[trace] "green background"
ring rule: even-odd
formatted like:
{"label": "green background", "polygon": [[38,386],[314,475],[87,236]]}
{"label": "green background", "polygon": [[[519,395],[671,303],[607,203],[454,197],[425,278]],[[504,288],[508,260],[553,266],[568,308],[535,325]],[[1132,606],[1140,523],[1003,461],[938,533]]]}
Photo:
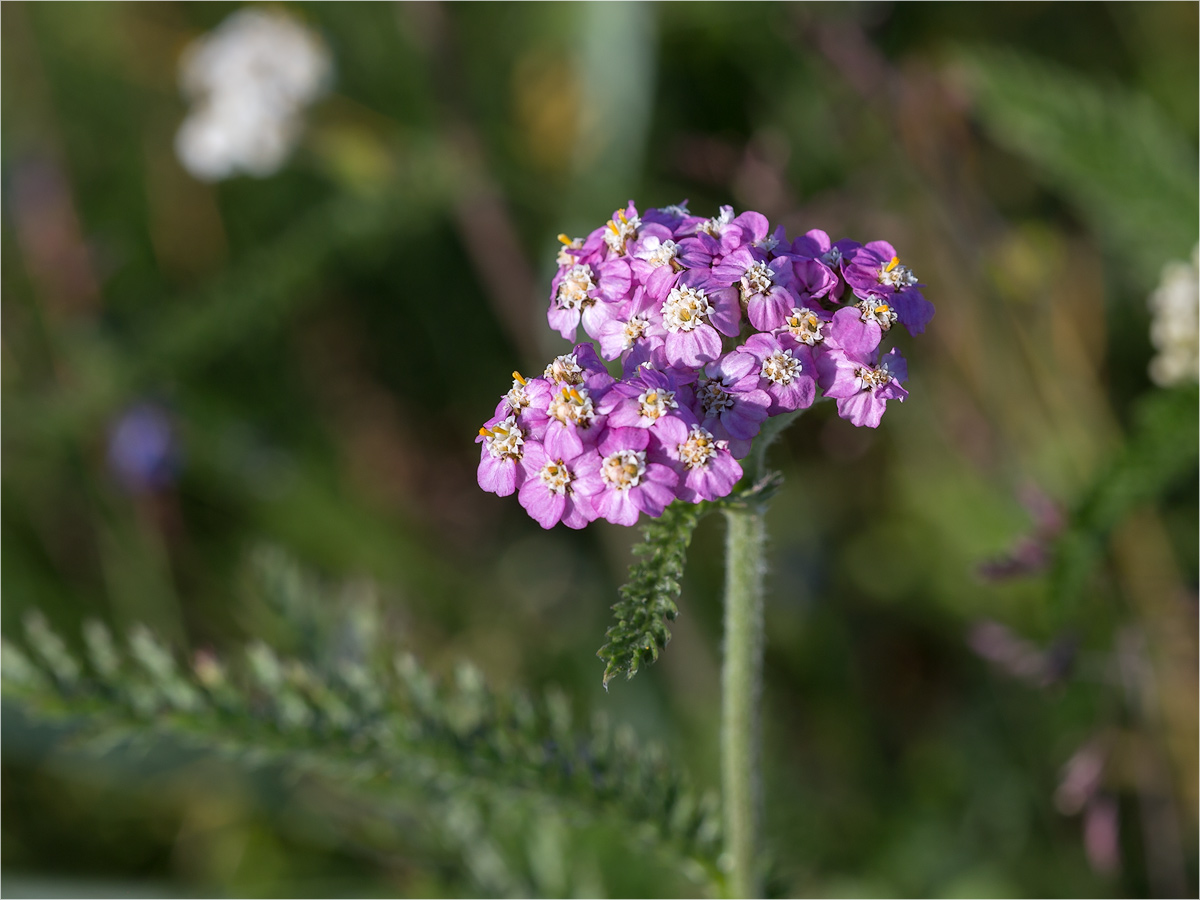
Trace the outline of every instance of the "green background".
{"label": "green background", "polygon": [[[824,403],[801,418],[771,452],[787,481],[771,508],[764,709],[766,840],[774,894],[826,896],[1196,896],[1196,661],[1197,485],[1194,461],[1097,526],[1087,502],[1139,459],[1140,408],[1165,392],[1150,382],[1147,298],[1167,261],[1188,259],[1197,240],[1197,7],[1194,3],[1022,4],[291,4],[287,8],[324,36],[336,64],[334,90],[308,110],[303,141],[279,174],[204,185],[180,168],[172,142],[187,109],[176,82],[179,52],[237,8],[234,4],[4,4],[2,105],[3,634],[17,641],[34,607],[75,646],[83,619],[147,624],[179,651],[227,653],[257,638],[294,653],[294,640],[265,607],[248,573],[263,546],[282,550],[339,596],[364,595],[387,639],[442,674],[469,658],[496,687],[560,685],[583,720],[598,709],[664,749],[702,785],[716,785],[723,523],[705,519],[693,544],[672,642],[655,665],[603,692],[596,656],[637,532],[599,522],[580,533],[542,530],[516,503],[478,490],[474,436],[517,370],[536,371],[567,345],[544,324],[557,233],[586,234],[632,198],[643,209],[689,199],[692,212],[755,208],[789,231],[892,242],[938,309],[926,335],[897,340],[909,360],[911,396],[874,431],[854,429]],[[320,829],[337,800],[281,777],[198,758],[75,754],[5,707],[2,868],[5,895],[468,895],[491,892],[473,868],[423,854],[416,824],[386,850]],[[126,493],[106,466],[108,430],[125,408],[149,400],[171,412],[183,462],[171,488]],[[1038,503],[1095,524],[1094,556],[1067,590],[1055,568],[996,583],[979,572],[1037,530]],[[1088,864],[1081,817],[1055,808],[1064,765],[1089,740],[1110,748],[1100,789],[1118,808],[1119,857],[1109,869]],[[701,894],[703,882],[602,848],[569,888],[584,894]],[[1068,672],[1049,684],[1023,682],[972,652],[967,636],[989,619],[1038,648],[1075,646]],[[1122,675],[1131,657],[1147,674],[1135,690]]]}

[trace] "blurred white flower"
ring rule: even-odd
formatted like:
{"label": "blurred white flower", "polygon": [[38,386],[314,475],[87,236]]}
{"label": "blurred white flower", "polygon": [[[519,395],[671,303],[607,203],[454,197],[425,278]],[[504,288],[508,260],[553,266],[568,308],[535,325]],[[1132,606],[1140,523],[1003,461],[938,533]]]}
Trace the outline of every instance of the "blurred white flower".
{"label": "blurred white flower", "polygon": [[302,110],[328,88],[332,68],[328,50],[318,36],[283,12],[248,7],[233,14],[212,32],[187,46],[180,61],[180,83],[183,93],[194,105],[176,135],[176,154],[189,172],[201,180],[214,181],[242,173],[263,177],[274,173],[283,163],[299,138]]}
{"label": "blurred white flower", "polygon": [[1158,352],[1150,364],[1149,371],[1153,381],[1162,386],[1171,386],[1197,380],[1200,375],[1200,245],[1193,252],[1191,262],[1173,261],[1165,265],[1159,284],[1147,301],[1152,315],[1150,330],[1151,341]]}

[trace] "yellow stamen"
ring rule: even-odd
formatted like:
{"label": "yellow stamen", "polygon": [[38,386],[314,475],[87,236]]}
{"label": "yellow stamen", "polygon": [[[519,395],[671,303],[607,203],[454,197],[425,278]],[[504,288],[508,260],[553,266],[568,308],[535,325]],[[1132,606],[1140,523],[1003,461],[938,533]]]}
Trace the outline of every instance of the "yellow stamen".
{"label": "yellow stamen", "polygon": [[610,221],[608,224],[613,233],[619,235],[620,233],[618,227],[614,221]]}
{"label": "yellow stamen", "polygon": [[893,256],[893,257],[887,266],[886,265],[885,271],[890,272],[899,264],[898,256]]}
{"label": "yellow stamen", "polygon": [[618,215],[622,223],[627,223],[628,221],[624,211],[618,211]]}
{"label": "yellow stamen", "polygon": [[479,429],[479,435],[485,437],[494,436],[494,432],[484,426]]}
{"label": "yellow stamen", "polygon": [[572,239],[568,237],[565,233],[560,233],[557,237],[558,241],[563,244],[569,246],[573,243]]}
{"label": "yellow stamen", "polygon": [[519,372],[514,370],[512,373],[512,377],[518,382],[522,385],[528,384],[526,380]]}
{"label": "yellow stamen", "polygon": [[[576,389],[572,387],[569,391],[569,396],[577,402],[582,402],[582,398]],[[566,391],[563,392],[566,393]]]}

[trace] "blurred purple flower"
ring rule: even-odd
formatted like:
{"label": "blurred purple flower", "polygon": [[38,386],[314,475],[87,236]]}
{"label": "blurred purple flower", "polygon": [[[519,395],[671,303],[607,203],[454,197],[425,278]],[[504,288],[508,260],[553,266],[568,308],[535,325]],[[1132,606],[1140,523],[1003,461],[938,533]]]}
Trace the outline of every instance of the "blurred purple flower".
{"label": "blurred purple flower", "polygon": [[1113,874],[1120,868],[1119,828],[1119,809],[1117,799],[1107,794],[1097,794],[1088,804],[1084,812],[1084,845],[1087,857],[1093,869],[1102,874]]}
{"label": "blurred purple flower", "polygon": [[178,476],[181,465],[181,451],[173,422],[167,411],[157,404],[146,402],[127,408],[110,427],[107,455],[109,467],[124,487],[131,493],[148,493],[162,490],[172,485]]}
{"label": "blurred purple flower", "polygon": [[1071,671],[1076,653],[1077,639],[1072,635],[1061,635],[1046,651],[1021,637],[1006,626],[994,621],[985,620],[973,626],[968,636],[968,645],[980,656],[1008,675],[1038,687],[1047,687],[1062,681]]}
{"label": "blurred purple flower", "polygon": [[1008,553],[980,565],[977,570],[980,577],[988,581],[1002,581],[1035,574],[1045,570],[1051,561],[1051,543],[1061,532],[1065,524],[1063,512],[1056,503],[1033,485],[1021,490],[1021,500],[1035,522],[1033,534],[1022,537]]}

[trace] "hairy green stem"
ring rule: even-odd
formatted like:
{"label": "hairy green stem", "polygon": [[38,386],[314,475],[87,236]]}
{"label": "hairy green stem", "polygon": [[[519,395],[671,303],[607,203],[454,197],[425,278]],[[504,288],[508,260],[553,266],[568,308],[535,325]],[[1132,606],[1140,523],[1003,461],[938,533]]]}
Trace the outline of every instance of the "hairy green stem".
{"label": "hairy green stem", "polygon": [[729,894],[735,897],[757,897],[761,895],[757,857],[761,794],[759,733],[763,642],[763,590],[765,533],[764,508],[760,503],[727,511],[726,603],[725,608],[725,648],[722,689],[722,770],[726,851],[730,873]]}
{"label": "hairy green stem", "polygon": [[[762,803],[760,755],[762,669],[764,640],[763,590],[765,569],[766,501],[758,500],[726,509],[727,524],[725,618],[725,649],[722,679],[722,768],[725,850],[729,868],[728,893],[734,897],[761,897],[761,875],[758,863],[759,831]],[[744,481],[752,486],[767,476],[765,462],[767,446],[799,415],[794,412],[769,421],[755,441],[750,455],[744,462]]]}

